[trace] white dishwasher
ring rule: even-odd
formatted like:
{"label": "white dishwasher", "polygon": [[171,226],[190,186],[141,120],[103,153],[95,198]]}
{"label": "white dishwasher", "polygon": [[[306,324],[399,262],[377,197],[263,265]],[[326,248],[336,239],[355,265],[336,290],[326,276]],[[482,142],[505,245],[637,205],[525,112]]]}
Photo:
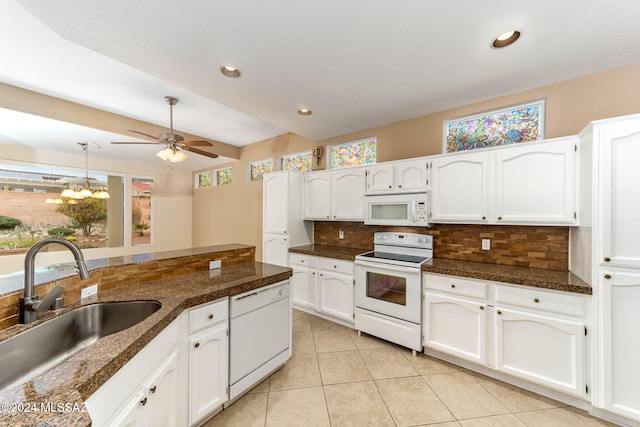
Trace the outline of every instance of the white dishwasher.
{"label": "white dishwasher", "polygon": [[289,282],[285,281],[230,297],[229,380],[229,404],[239,396],[284,364],[290,358],[291,329],[290,288]]}

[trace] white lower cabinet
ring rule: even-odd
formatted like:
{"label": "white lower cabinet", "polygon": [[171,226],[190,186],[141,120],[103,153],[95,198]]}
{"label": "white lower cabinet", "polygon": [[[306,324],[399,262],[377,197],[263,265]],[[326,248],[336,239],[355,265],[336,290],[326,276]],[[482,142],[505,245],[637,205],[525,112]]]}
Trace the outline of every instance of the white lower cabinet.
{"label": "white lower cabinet", "polygon": [[228,334],[228,299],[224,298],[195,308],[189,311],[189,335],[187,339],[188,353],[188,401],[189,425],[193,425],[220,409],[228,399],[228,359],[229,355]]}
{"label": "white lower cabinet", "polygon": [[293,270],[293,274],[290,280],[292,292],[291,300],[293,307],[310,313],[323,315],[328,318],[354,324],[354,285],[353,262],[301,254],[290,253],[290,265]]}
{"label": "white lower cabinet", "polygon": [[587,296],[514,285],[488,283],[455,277],[424,273],[423,278],[424,292],[423,315],[423,343],[426,353],[433,351],[453,356],[572,396],[586,398],[586,317]]}

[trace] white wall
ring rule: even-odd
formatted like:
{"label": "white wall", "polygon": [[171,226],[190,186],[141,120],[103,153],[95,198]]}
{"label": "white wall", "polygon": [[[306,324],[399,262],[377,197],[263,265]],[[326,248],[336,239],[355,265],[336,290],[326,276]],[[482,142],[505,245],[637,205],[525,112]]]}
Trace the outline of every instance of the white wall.
{"label": "white wall", "polygon": [[[125,246],[116,248],[99,248],[83,250],[86,259],[93,259],[141,253],[190,248],[192,241],[192,173],[173,170],[161,164],[157,166],[151,163],[137,163],[103,159],[97,161],[90,156],[90,169],[95,172],[99,172],[123,176],[125,183],[125,221],[124,230],[131,230],[131,177],[151,178],[154,182],[152,193],[152,215],[153,221],[152,244],[131,246],[130,233],[125,233]],[[85,158],[83,154],[76,155],[64,154],[55,151],[37,150],[21,146],[7,145],[0,144],[0,163],[41,167],[60,167],[70,170],[84,171]],[[0,256],[0,275],[21,271],[24,267],[24,254],[20,255]],[[39,254],[36,259],[37,266],[44,266],[73,260],[69,251],[58,251]],[[99,163],[99,168],[91,166]]]}

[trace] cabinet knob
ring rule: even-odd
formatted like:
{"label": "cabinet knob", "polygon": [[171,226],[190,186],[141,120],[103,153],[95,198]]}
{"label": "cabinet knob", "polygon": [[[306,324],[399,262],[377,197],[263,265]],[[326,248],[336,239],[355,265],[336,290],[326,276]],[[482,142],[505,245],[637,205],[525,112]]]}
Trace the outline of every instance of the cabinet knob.
{"label": "cabinet knob", "polygon": [[398,185],[399,188],[402,188],[402,185]]}
{"label": "cabinet knob", "polygon": [[605,273],[604,278],[608,280],[611,279],[612,276],[608,274],[606,274]]}
{"label": "cabinet knob", "polygon": [[195,343],[194,346],[196,348],[197,348],[201,345],[199,343]]}
{"label": "cabinet knob", "polygon": [[392,187],[393,186],[389,185],[388,188],[391,189]]}
{"label": "cabinet knob", "polygon": [[605,262],[609,262],[612,260],[608,257],[605,257],[604,260]]}
{"label": "cabinet knob", "polygon": [[538,303],[541,301],[537,298],[534,298],[534,303]]}
{"label": "cabinet knob", "polygon": [[214,318],[214,315],[213,314],[209,314],[208,318],[210,319],[210,320]]}
{"label": "cabinet knob", "polygon": [[482,220],[486,220],[486,216],[482,216]]}
{"label": "cabinet knob", "polygon": [[301,263],[304,263],[304,260],[300,260]]}
{"label": "cabinet knob", "polygon": [[484,306],[480,306],[480,308],[479,306],[480,310],[484,310],[485,309]]}
{"label": "cabinet knob", "polygon": [[285,230],[284,229],[283,234],[287,234],[287,231]]}
{"label": "cabinet knob", "polygon": [[498,310],[497,313],[499,315],[503,314],[502,313],[502,312]]}
{"label": "cabinet knob", "polygon": [[455,288],[456,287],[455,284],[451,284],[451,288]]}
{"label": "cabinet knob", "polygon": [[498,215],[497,220],[502,220],[502,218],[503,217],[499,216]]}
{"label": "cabinet knob", "polygon": [[338,268],[337,267],[337,265],[334,265],[334,269]]}
{"label": "cabinet knob", "polygon": [[155,385],[150,389],[151,393],[155,393],[157,389],[157,386]]}
{"label": "cabinet knob", "polygon": [[326,218],[329,219],[331,217],[327,215]]}
{"label": "cabinet knob", "polygon": [[146,397],[139,402],[144,406],[146,405],[148,398]]}

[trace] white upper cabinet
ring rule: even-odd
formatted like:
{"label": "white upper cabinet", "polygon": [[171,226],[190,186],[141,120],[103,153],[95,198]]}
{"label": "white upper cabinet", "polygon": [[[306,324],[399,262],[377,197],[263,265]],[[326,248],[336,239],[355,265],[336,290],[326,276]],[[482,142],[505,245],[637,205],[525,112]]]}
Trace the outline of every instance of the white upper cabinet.
{"label": "white upper cabinet", "polygon": [[602,223],[602,239],[599,263],[612,266],[631,267],[640,268],[640,163],[640,132],[636,132],[614,137],[605,136],[600,144],[601,156],[601,166],[600,175],[601,179]]}
{"label": "white upper cabinet", "polygon": [[304,180],[304,219],[311,220],[331,220],[331,192],[332,172],[315,172],[305,175]]}
{"label": "white upper cabinet", "polygon": [[367,167],[367,179],[366,194],[377,194],[399,192],[397,193],[412,192],[419,192],[428,190],[428,163],[426,159],[421,160],[412,160],[399,162],[391,164],[383,164]]}
{"label": "white upper cabinet", "polygon": [[445,223],[487,223],[490,214],[489,209],[490,169],[491,153],[485,152],[477,152],[438,157],[432,160],[431,175],[432,184],[431,199],[431,221]]}
{"label": "white upper cabinet", "polygon": [[540,142],[533,142],[502,148],[481,150],[473,152],[440,156],[432,160],[432,188],[431,221],[435,223],[469,223],[547,225],[570,225],[576,222],[575,206],[576,192],[576,151],[579,138],[569,137]]}
{"label": "white upper cabinet", "polygon": [[365,169],[360,168],[335,171],[331,174],[332,184],[331,183],[332,197],[331,209],[333,220],[346,221],[364,221],[364,213]]}
{"label": "white upper cabinet", "polygon": [[270,173],[263,176],[263,233],[272,233],[289,234],[289,177],[287,173]]}
{"label": "white upper cabinet", "polygon": [[495,219],[496,223],[521,224],[570,224],[574,223],[575,177],[575,152],[577,145],[577,138],[569,138],[545,143],[530,143],[495,151],[496,156]]}

